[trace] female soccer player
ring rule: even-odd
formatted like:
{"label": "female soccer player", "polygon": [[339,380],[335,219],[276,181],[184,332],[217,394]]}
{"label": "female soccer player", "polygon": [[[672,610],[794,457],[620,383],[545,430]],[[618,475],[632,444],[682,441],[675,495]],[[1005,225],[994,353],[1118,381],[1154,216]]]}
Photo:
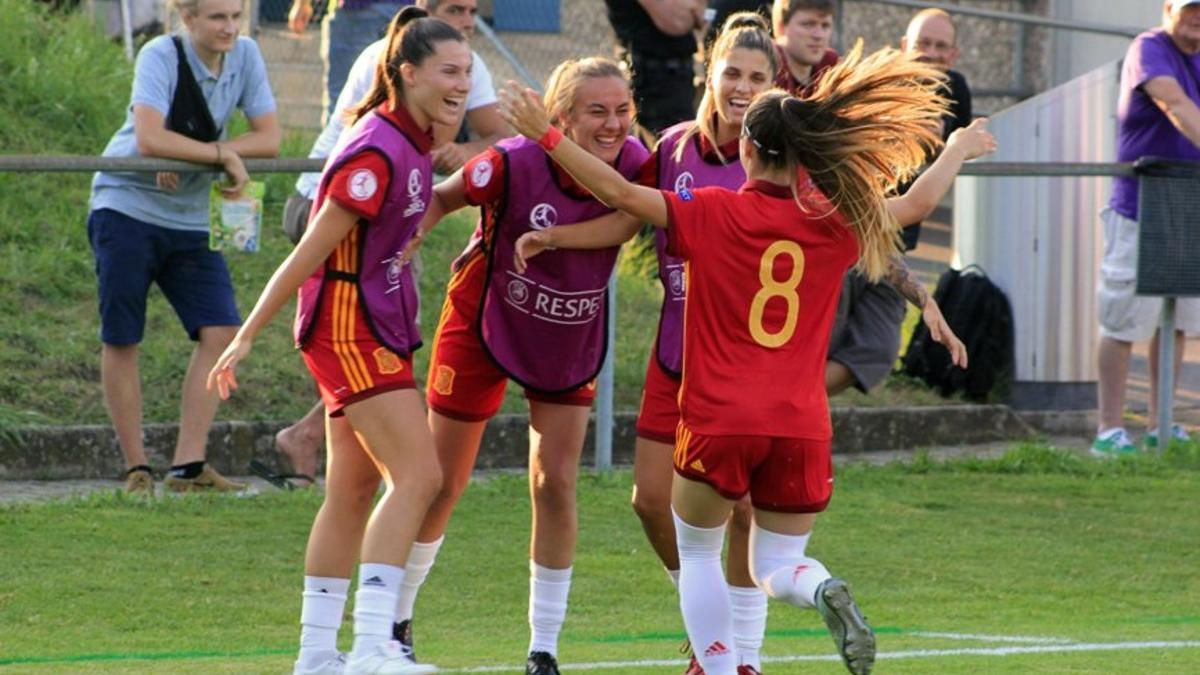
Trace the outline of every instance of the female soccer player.
{"label": "female soccer player", "polygon": [[[756,14],[747,12],[731,16],[712,46],[708,82],[696,119],[667,130],[641,173],[641,183],[672,191],[714,185],[735,189],[745,182],[746,173],[738,159],[738,139],[748,101],[769,86],[775,55],[765,21]],[[668,254],[666,231],[656,231],[655,244],[664,296],[657,337],[648,363],[635,445],[633,504],[653,547],[674,582],[678,582],[679,565],[670,506],[671,452],[679,419],[678,393],[682,360],[683,261]],[[752,508],[747,499],[738,503],[729,531],[730,553],[726,560],[734,622],[735,642],[741,664],[750,672],[758,672],[767,612],[767,598],[751,579],[747,557]],[[892,215],[931,210],[951,184],[963,162],[994,149],[994,140],[981,124],[954,135],[937,163],[924,173],[912,191],[902,197],[887,200]],[[634,237],[641,223],[622,211],[587,222],[528,232],[517,241],[517,269],[547,248],[585,248],[614,246]],[[921,310],[928,325],[938,325],[943,335],[952,336],[936,303],[926,294],[907,294]],[[901,257],[896,256],[887,276],[901,288],[909,286]],[[955,338],[951,349],[962,349]]]}
{"label": "female soccer player", "polygon": [[[454,507],[469,481],[487,420],[499,410],[509,378],[524,387],[530,410],[530,487],[533,504],[530,616],[532,634],[526,672],[539,675],[557,673],[557,638],[565,618],[577,532],[575,484],[596,377],[606,353],[606,289],[619,249],[559,252],[541,257],[520,274],[513,269],[513,245],[526,231],[590,219],[611,212],[555,166],[537,144],[517,136],[504,141],[469,161],[462,170],[438,185],[420,231],[431,229],[440,218],[469,204],[482,207],[480,225],[455,265],[434,344],[427,389],[430,421],[446,481],[417,535],[398,616],[408,620],[417,589],[432,565]],[[627,179],[633,178],[649,154],[629,133],[634,111],[629,86],[619,66],[606,58],[566,61],[552,72],[545,97],[551,120],[585,152]],[[411,637],[411,623],[398,626],[396,634]]]}
{"label": "female soccer player", "polygon": [[[336,642],[355,558],[362,555],[354,610],[354,644],[344,672],[403,674],[436,672],[432,667],[417,665],[410,651],[393,638],[395,608],[407,558],[421,519],[441,484],[441,474],[422,402],[413,382],[411,354],[421,343],[416,322],[417,293],[410,271],[397,254],[410,240],[431,199],[431,124],[455,124],[468,91],[471,54],[461,33],[417,8],[405,8],[394,19],[371,93],[353,112],[356,122],[337,144],[326,166],[314,204],[315,216],[300,243],[272,276],[252,312],[208,378],[224,399],[237,387],[235,368],[250,352],[254,337],[299,288],[295,337],[320,390],[327,412],[328,467],[325,500],[315,520],[307,548],[301,646],[294,672],[309,675],[343,672]],[[387,491],[371,510],[381,474]]]}
{"label": "female soccer player", "polygon": [[874,637],[843,583],[803,552],[816,514],[826,508],[831,492],[830,420],[823,383],[824,355],[843,274],[855,261],[870,279],[882,278],[896,249],[898,228],[883,198],[889,188],[921,166],[924,151],[937,143],[936,123],[945,106],[932,88],[936,72],[889,49],[863,59],[860,45],[822,81],[812,98],[799,99],[777,91],[758,96],[745,115],[739,154],[749,180],[736,192],[716,186],[668,192],[634,185],[587,155],[550,126],[531,91],[503,96],[502,110],[515,129],[545,147],[553,159],[605,203],[667,230],[670,252],[684,259],[687,288],[680,409],[672,499],[681,569],[680,592],[685,624],[700,664],[709,675],[732,675],[738,671],[728,593],[719,567],[725,524],[735,502],[749,492],[755,509],[751,540],[751,566],[756,582],[769,596],[820,610],[849,669],[856,673],[868,673],[874,661]]}

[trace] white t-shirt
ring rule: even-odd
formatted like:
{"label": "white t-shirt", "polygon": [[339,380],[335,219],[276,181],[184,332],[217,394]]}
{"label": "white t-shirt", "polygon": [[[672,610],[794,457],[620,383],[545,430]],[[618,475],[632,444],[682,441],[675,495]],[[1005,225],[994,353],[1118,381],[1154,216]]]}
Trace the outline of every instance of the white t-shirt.
{"label": "white t-shirt", "polygon": [[[362,51],[354,63],[336,103],[335,112],[312,147],[308,158],[327,158],[335,146],[345,127],[344,122],[345,112],[364,98],[371,88],[381,51],[386,48],[387,40],[381,39],[371,44]],[[466,111],[494,104],[498,101],[490,72],[478,54],[472,50],[472,66],[470,88],[466,101]],[[319,185],[320,173],[303,173],[296,182],[296,191],[307,199],[314,199]]]}

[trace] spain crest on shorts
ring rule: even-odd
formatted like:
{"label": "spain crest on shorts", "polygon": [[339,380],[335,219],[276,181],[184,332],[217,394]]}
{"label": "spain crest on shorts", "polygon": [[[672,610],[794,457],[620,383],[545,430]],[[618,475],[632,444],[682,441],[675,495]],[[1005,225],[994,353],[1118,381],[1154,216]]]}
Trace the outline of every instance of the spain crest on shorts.
{"label": "spain crest on shorts", "polygon": [[443,396],[451,396],[453,393],[453,383],[456,372],[453,368],[443,365],[439,365],[436,369],[434,377],[433,386],[434,390],[439,394]]}
{"label": "spain crest on shorts", "polygon": [[393,352],[383,347],[378,347],[373,353],[378,371],[381,375],[390,375],[398,373],[402,371],[404,367],[403,360]]}

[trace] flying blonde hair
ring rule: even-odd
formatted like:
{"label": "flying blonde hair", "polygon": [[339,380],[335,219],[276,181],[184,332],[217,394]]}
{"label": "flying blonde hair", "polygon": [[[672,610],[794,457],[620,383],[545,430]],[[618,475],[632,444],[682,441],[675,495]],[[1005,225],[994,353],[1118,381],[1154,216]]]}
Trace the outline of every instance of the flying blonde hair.
{"label": "flying blonde hair", "polygon": [[857,267],[870,281],[877,281],[886,273],[899,242],[900,226],[887,210],[886,197],[898,184],[912,177],[941,143],[941,120],[949,102],[940,95],[941,71],[889,47],[864,57],[861,39],[840,63],[825,73],[812,93],[798,98],[776,89],[757,98],[746,115],[746,126],[761,161],[769,167],[805,168],[818,188],[847,220],[861,247]]}

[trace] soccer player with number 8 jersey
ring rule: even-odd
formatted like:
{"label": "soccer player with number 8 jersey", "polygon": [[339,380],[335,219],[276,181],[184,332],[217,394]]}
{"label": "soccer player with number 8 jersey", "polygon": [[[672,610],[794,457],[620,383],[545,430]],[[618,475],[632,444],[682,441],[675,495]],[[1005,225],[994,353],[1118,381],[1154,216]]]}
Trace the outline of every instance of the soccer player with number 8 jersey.
{"label": "soccer player with number 8 jersey", "polygon": [[810,98],[796,98],[777,91],[758,96],[745,114],[739,154],[748,179],[737,192],[716,186],[663,191],[632,184],[550,128],[536,96],[527,90],[505,95],[501,110],[516,130],[542,144],[550,156],[605,203],[667,230],[670,253],[685,260],[686,297],[682,379],[672,498],[680,563],[680,596],[685,625],[701,666],[708,675],[733,675],[738,671],[728,593],[719,564],[726,522],[735,502],[748,493],[755,509],[751,537],[751,570],[758,585],[772,598],[820,610],[851,673],[868,673],[874,662],[874,636],[842,580],[832,577],[822,564],[804,554],[815,516],[825,508],[832,492],[831,429],[824,380],[825,353],[843,274],[855,263],[870,279],[882,278],[895,252],[899,227],[884,203],[887,190],[920,167],[927,150],[938,143],[937,124],[946,103],[936,95],[936,71],[889,49],[863,59],[860,46],[826,76]]}

